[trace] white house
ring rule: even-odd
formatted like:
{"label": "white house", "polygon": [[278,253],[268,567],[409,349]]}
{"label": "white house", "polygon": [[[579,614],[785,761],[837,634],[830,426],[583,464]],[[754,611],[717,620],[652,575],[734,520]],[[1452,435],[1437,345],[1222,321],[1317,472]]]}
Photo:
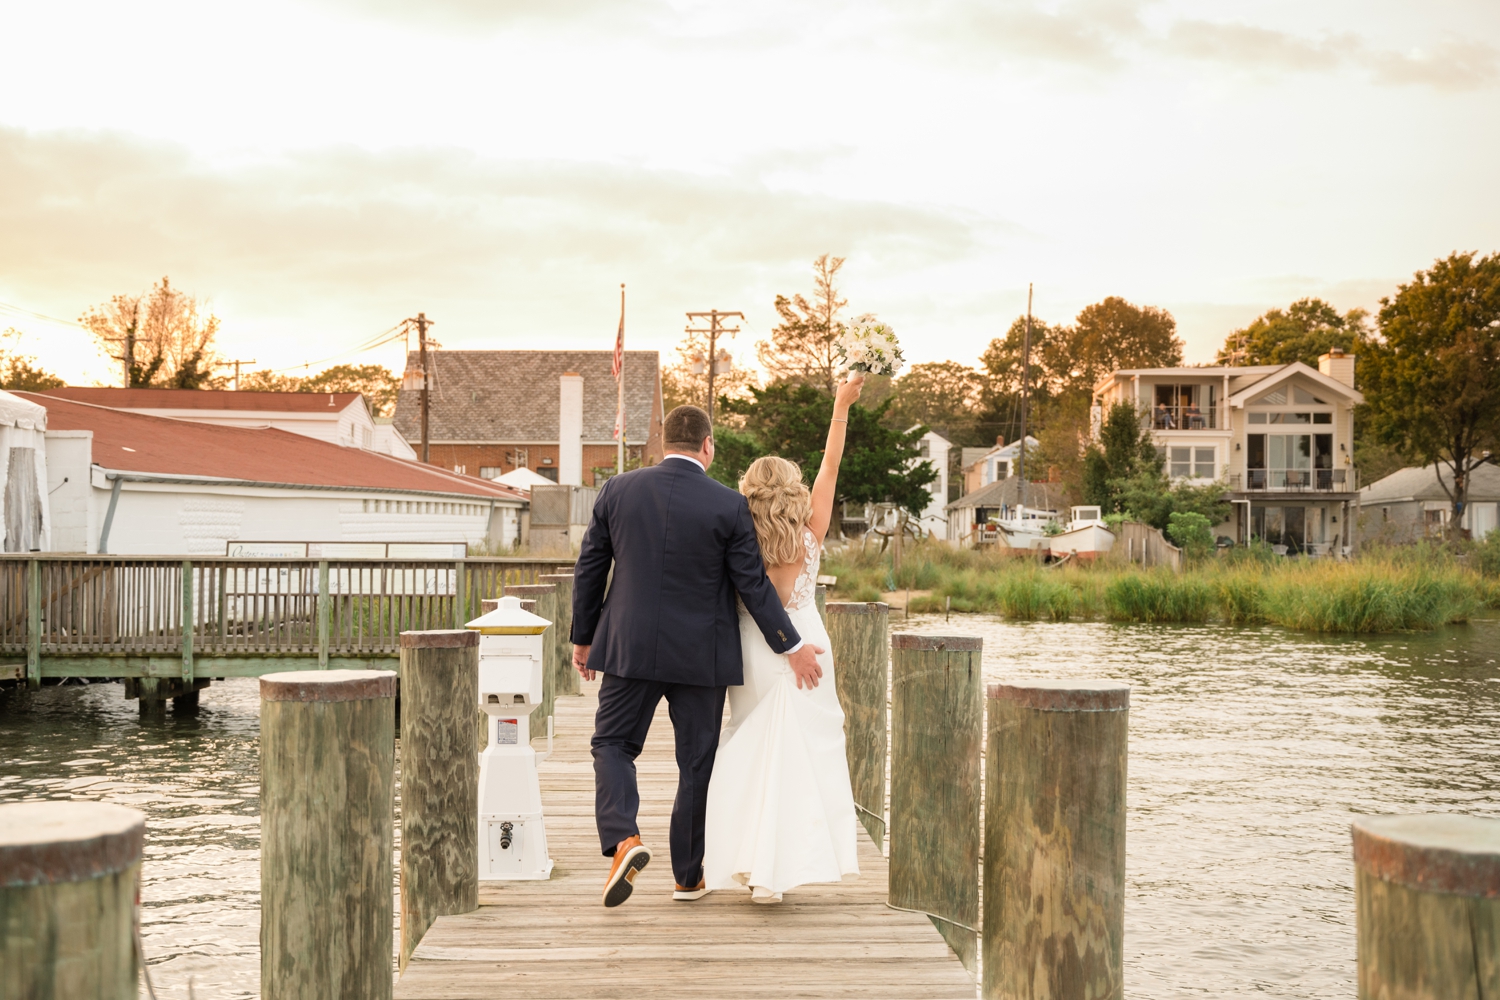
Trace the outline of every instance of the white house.
{"label": "white house", "polygon": [[[1447,465],[1404,468],[1363,488],[1360,492],[1361,511],[1360,534],[1362,541],[1405,542],[1444,535],[1452,514],[1452,503],[1448,493],[1452,485],[1452,473]],[[1460,524],[1473,538],[1478,539],[1497,529],[1500,521],[1500,466],[1484,463],[1470,471],[1466,503]]]}
{"label": "white house", "polygon": [[388,418],[374,418],[363,395],[356,392],[317,393],[91,387],[68,386],[44,391],[42,395],[144,414],[243,428],[271,427],[343,446],[375,451],[411,461],[417,458],[415,451],[396,433]]}
{"label": "white house", "polygon": [[47,414],[44,408],[10,393],[0,391],[0,478],[0,489],[3,493],[3,552],[47,551],[50,547],[51,519],[48,509],[48,493],[46,469],[46,428]]}
{"label": "white house", "polygon": [[46,410],[46,494],[50,496],[50,551],[142,555],[225,555],[231,543],[392,542],[510,545],[519,542],[527,494],[511,487],[271,427],[237,427],[155,416],[38,394],[18,393],[15,397]]}
{"label": "white house", "polygon": [[937,471],[937,478],[926,487],[932,498],[919,517],[918,521],[923,534],[938,537],[945,537],[947,532],[947,511],[949,475],[949,457],[952,445],[945,436],[929,430],[918,440],[919,458],[915,461],[930,464]]}
{"label": "white house", "polygon": [[[964,493],[971,493],[991,484],[1002,481],[1014,474],[1021,454],[1021,440],[1006,443],[1003,438],[997,438],[996,444],[988,449],[964,448],[961,453],[962,471],[964,478]],[[1028,435],[1025,440],[1027,449],[1036,449],[1040,443],[1036,438]],[[1034,481],[1040,478],[1041,470],[1032,470],[1027,479]]]}
{"label": "white house", "polygon": [[1323,554],[1351,545],[1351,510],[1359,487],[1353,461],[1353,411],[1364,399],[1354,386],[1354,356],[1336,350],[1319,358],[1319,370],[1297,361],[1286,365],[1115,370],[1094,386],[1094,435],[1114,404],[1130,403],[1167,458],[1167,472],[1173,479],[1208,483],[1220,478],[1228,485],[1232,509],[1230,520],[1216,530],[1235,541],[1263,540],[1285,552]]}

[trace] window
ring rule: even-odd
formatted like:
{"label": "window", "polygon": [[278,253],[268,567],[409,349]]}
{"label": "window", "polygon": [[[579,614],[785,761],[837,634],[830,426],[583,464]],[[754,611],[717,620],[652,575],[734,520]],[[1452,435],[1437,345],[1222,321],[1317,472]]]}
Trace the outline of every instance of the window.
{"label": "window", "polygon": [[514,466],[517,468],[529,468],[529,449],[517,448],[514,454]]}
{"label": "window", "polygon": [[1170,476],[1174,478],[1187,478],[1212,479],[1216,477],[1216,449],[1212,447],[1197,447],[1175,446],[1169,449]]}
{"label": "window", "polygon": [[535,470],[545,478],[555,483],[558,481],[558,471],[556,467],[545,467]]}
{"label": "window", "polygon": [[923,458],[930,457],[930,440],[924,437],[919,443],[919,456]]}
{"label": "window", "polygon": [[1296,386],[1289,388],[1279,388],[1254,401],[1255,405],[1282,406],[1290,404],[1306,404],[1327,405],[1324,400],[1301,388]]}
{"label": "window", "polygon": [[1192,447],[1171,447],[1170,452],[1170,475],[1174,478],[1185,478],[1191,476],[1191,465]]}
{"label": "window", "polygon": [[1194,452],[1194,478],[1205,479],[1212,479],[1216,477],[1215,447],[1195,447]]}
{"label": "window", "polygon": [[1322,413],[1315,413],[1312,415],[1314,424],[1332,424],[1332,413],[1324,412]]}
{"label": "window", "polygon": [[482,479],[495,479],[503,474],[503,468],[494,466],[485,467],[481,465],[479,474]]}

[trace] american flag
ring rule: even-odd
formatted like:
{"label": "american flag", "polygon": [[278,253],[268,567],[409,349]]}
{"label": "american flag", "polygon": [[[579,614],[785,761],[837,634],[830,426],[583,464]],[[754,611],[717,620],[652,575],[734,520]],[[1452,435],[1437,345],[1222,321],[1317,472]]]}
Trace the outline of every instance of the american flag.
{"label": "american flag", "polygon": [[618,384],[618,395],[617,412],[614,427],[614,439],[622,442],[625,431],[624,395],[622,378],[625,326],[625,316],[624,285],[621,285],[621,311],[616,343],[613,357],[612,372]]}

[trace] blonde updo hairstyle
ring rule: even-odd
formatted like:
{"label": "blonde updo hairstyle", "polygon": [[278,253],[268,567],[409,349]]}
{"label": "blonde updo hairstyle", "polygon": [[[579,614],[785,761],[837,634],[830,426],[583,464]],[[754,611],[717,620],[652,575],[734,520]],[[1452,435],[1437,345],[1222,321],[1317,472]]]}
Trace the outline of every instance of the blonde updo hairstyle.
{"label": "blonde updo hairstyle", "polygon": [[810,491],[803,481],[799,467],[791,461],[779,457],[767,456],[753,461],[739,482],[739,490],[747,498],[764,561],[768,567],[803,561],[806,552],[803,540],[803,530],[810,518],[812,510]]}

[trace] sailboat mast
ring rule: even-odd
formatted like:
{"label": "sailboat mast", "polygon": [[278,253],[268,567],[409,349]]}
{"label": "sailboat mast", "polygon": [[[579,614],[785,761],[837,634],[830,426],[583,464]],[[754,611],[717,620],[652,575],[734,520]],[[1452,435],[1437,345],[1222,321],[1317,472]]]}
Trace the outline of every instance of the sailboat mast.
{"label": "sailboat mast", "polygon": [[1028,294],[1026,318],[1023,343],[1022,385],[1020,409],[1020,435],[1018,443],[1019,450],[1017,466],[1018,486],[1018,509],[1024,518],[1024,503],[1026,496],[1025,459],[1029,394],[1029,363],[1032,327],[1032,306],[1033,284],[1028,282]]}

